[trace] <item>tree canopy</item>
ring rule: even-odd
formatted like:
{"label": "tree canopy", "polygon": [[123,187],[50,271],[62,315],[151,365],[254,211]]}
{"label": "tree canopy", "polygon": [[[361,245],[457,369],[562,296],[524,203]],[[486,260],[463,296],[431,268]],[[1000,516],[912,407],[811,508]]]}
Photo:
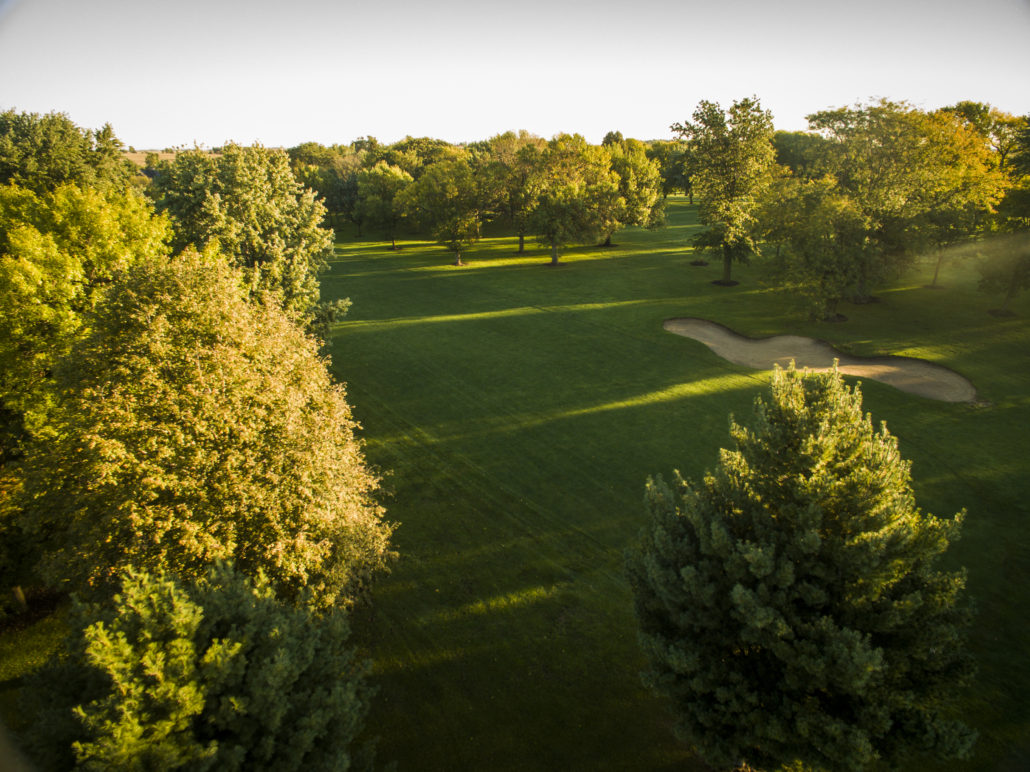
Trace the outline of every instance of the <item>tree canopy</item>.
{"label": "tree canopy", "polygon": [[217,155],[196,149],[179,153],[153,182],[158,210],[170,213],[175,229],[174,247],[177,252],[191,245],[201,249],[215,243],[246,273],[251,294],[274,293],[286,309],[302,314],[313,314],[319,299],[318,276],[332,254],[333,230],[322,226],[326,213],[325,206],[315,198],[314,192],[303,188],[293,175],[287,154],[282,150],[228,144]]}
{"label": "tree canopy", "polygon": [[0,404],[22,417],[29,432],[39,432],[54,397],[51,373],[59,359],[88,331],[88,316],[113,280],[143,257],[166,254],[170,231],[166,218],[154,217],[151,203],[132,191],[108,188],[103,191],[63,184],[50,192],[37,193],[12,185],[0,186],[0,390]]}
{"label": "tree canopy", "polygon": [[428,228],[434,239],[455,253],[455,265],[462,265],[462,253],[479,240],[483,221],[487,216],[491,202],[485,183],[485,170],[476,168],[468,158],[460,156],[434,163],[426,169],[417,181],[407,189],[401,197],[401,206],[413,220]]}
{"label": "tree canopy", "polygon": [[893,766],[910,753],[935,752],[945,757],[965,755],[973,742],[973,732],[947,716],[947,705],[956,687],[970,678],[971,663],[962,643],[968,612],[961,600],[964,575],[935,567],[960,526],[961,514],[947,521],[923,512],[915,504],[908,463],[901,458],[896,439],[863,415],[859,390],[849,390],[838,373],[804,374],[793,369],[775,372],[769,399],[758,398],[750,426],[730,425],[735,448],[721,451],[717,468],[697,484],[676,477],[672,488],[659,478],[647,482],[649,518],[639,549],[627,559],[642,644],[650,665],[644,681],[672,701],[676,733],[713,766],[771,769],[794,762],[826,769],[862,769],[881,761]]}
{"label": "tree canopy", "polygon": [[688,142],[692,173],[692,188],[700,197],[699,218],[708,228],[697,237],[695,243],[720,255],[723,260],[723,284],[732,284],[731,269],[734,261],[746,261],[760,250],[756,239],[754,217],[761,193],[769,183],[774,157],[772,115],[762,109],[757,97],[736,100],[727,112],[716,103],[702,100],[693,114],[693,121],[673,124],[671,129]]}
{"label": "tree canopy", "polygon": [[581,135],[559,134],[547,143],[541,154],[540,191],[532,218],[532,226],[542,244],[551,247],[552,265],[559,264],[559,251],[568,244],[598,239],[601,234],[608,207],[618,196],[618,177],[611,170],[610,155],[606,148],[589,145]]}
{"label": "tree canopy", "polygon": [[828,140],[825,157],[829,172],[837,179],[841,192],[858,206],[867,222],[867,247],[856,257],[860,276],[853,296],[859,300],[867,299],[873,286],[905,266],[912,257],[934,247],[941,248],[978,232],[1000,197],[1003,182],[992,161],[984,141],[954,115],[944,111],[931,115],[903,103],[882,100],[872,104],[824,111],[808,116],[809,124]]}
{"label": "tree canopy", "polygon": [[405,201],[400,194],[413,183],[412,175],[399,167],[390,165],[385,161],[379,161],[376,165],[359,173],[357,180],[357,202],[356,206],[361,221],[372,227],[381,228],[395,250],[397,229],[406,214]]}
{"label": "tree canopy", "polygon": [[74,347],[57,374],[66,397],[53,412],[54,440],[28,446],[20,528],[42,553],[37,568],[45,584],[72,589],[106,586],[125,564],[198,578],[214,560],[229,560],[252,577],[263,571],[281,598],[298,599],[306,592],[319,608],[348,603],[367,586],[370,575],[386,564],[390,530],[374,497],[379,482],[365,463],[343,387],[333,383],[316,345],[271,299],[259,304],[248,301],[240,274],[216,254],[185,253],[174,260],[162,258],[139,261],[110,291],[95,315],[89,336]]}
{"label": "tree canopy", "polygon": [[0,184],[13,183],[38,193],[54,190],[61,185],[124,187],[135,172],[134,166],[121,154],[122,144],[109,124],[96,131],[85,130],[73,123],[66,114],[54,112],[43,115],[9,110],[0,113]]}

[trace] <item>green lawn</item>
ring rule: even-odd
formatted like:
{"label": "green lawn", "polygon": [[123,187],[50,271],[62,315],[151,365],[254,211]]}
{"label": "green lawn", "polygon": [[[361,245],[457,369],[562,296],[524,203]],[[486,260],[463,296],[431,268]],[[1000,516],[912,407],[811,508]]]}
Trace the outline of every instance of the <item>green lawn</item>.
{"label": "green lawn", "polygon": [[[615,249],[570,249],[555,270],[541,248],[516,259],[514,238],[492,236],[468,255],[469,266],[454,268],[445,249],[421,241],[402,242],[402,250],[343,234],[331,270],[322,280],[325,298],[349,296],[355,305],[332,339],[332,362],[364,427],[368,458],[384,471],[400,559],[356,624],[362,643],[375,658],[376,696],[368,732],[379,737],[379,758],[404,770],[701,769],[673,739],[665,706],[639,686],[640,658],[621,556],[642,526],[644,478],[677,469],[693,477],[714,464],[717,449],[727,442],[728,414],[746,417],[769,376],[728,364],[700,344],[662,331],[662,320],[676,316],[706,317],[753,336],[790,333],[817,336],[856,354],[902,353],[949,365],[971,379],[988,406],[950,405],[908,395],[871,381],[863,386],[866,408],[898,434],[923,507],[944,516],[967,507],[967,525],[949,560],[965,567],[980,610],[971,638],[982,669],[975,687],[962,697],[961,710],[982,733],[975,760],[946,769],[1022,770],[1030,766],[1030,625],[1026,616],[1030,496],[1030,296],[1018,299],[1015,318],[1001,320],[985,314],[998,301],[975,291],[976,274],[968,264],[946,265],[940,291],[923,289],[933,270],[928,263],[881,293],[881,303],[841,309],[851,320],[837,325],[810,323],[793,311],[791,301],[765,284],[761,265],[735,269],[738,288],[711,286],[722,267],[692,267],[688,241],[696,227],[692,208],[675,198],[667,229],[619,234]],[[9,724],[19,721],[15,698],[23,676],[46,657],[59,638],[59,619],[52,617],[27,628],[0,633],[0,714]],[[916,762],[914,770],[945,768]]]}
{"label": "green lawn", "polygon": [[944,515],[968,508],[967,526],[950,559],[967,567],[979,610],[973,641],[982,672],[961,707],[982,734],[976,759],[955,769],[1019,769],[1030,763],[1030,668],[1025,655],[1030,629],[1025,616],[1030,479],[1030,302],[1021,297],[1015,318],[1000,320],[985,314],[997,301],[976,291],[971,265],[946,265],[942,291],[924,289],[933,267],[928,263],[880,293],[881,303],[842,308],[851,320],[842,324],[810,323],[793,310],[791,301],[765,284],[761,265],[735,269],[738,288],[713,287],[721,266],[690,267],[694,211],[682,200],[672,200],[669,228],[620,234],[615,249],[569,249],[560,268],[549,269],[544,249],[516,258],[512,237],[486,238],[459,269],[441,247],[418,241],[401,242],[401,251],[343,234],[322,294],[353,299],[353,309],[332,337],[332,359],[364,429],[369,459],[385,471],[401,560],[376,591],[374,615],[363,620],[380,690],[370,721],[383,761],[396,760],[400,769],[691,769],[691,758],[671,737],[665,706],[639,686],[641,664],[621,557],[643,523],[643,483],[649,474],[701,474],[727,439],[728,414],[746,416],[769,376],[726,363],[700,344],[662,331],[663,319],[687,315],[712,319],[753,336],[793,333],[819,337],[855,354],[893,353],[921,357],[952,367],[971,379],[988,406],[951,405],[915,397],[871,381],[863,386],[866,408],[899,436],[923,508]]}

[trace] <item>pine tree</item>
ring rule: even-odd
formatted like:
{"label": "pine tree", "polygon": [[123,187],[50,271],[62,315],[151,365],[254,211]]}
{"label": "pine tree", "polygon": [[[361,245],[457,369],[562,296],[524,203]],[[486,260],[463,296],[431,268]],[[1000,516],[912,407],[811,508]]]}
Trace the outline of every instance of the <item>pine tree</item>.
{"label": "pine tree", "polygon": [[769,401],[758,398],[751,427],[730,423],[735,450],[722,450],[718,467],[698,484],[675,477],[675,492],[659,478],[648,481],[646,499],[652,517],[639,549],[627,557],[642,645],[650,664],[644,682],[671,699],[676,716],[676,733],[717,769],[744,764],[769,769],[796,761],[820,769],[862,769],[880,759],[892,765],[909,753],[931,751],[945,757],[962,756],[972,747],[973,732],[946,716],[947,697],[971,675],[972,664],[962,645],[968,611],[959,601],[964,574],[938,570],[934,565],[958,531],[962,515],[944,521],[916,508],[908,463],[901,458],[896,439],[862,413],[860,391],[849,390],[838,373],[803,374],[792,369],[775,372]]}
{"label": "pine tree", "polygon": [[121,574],[121,591],[110,604],[77,607],[73,633],[66,643],[66,656],[35,677],[31,692],[38,712],[25,741],[35,760],[43,769],[194,770],[348,770],[352,765],[351,745],[363,724],[372,690],[364,682],[369,667],[348,646],[349,625],[343,612],[316,617],[306,606],[296,607],[279,601],[263,577],[253,581],[223,563],[196,582],[186,585],[161,572],[150,574],[129,569]]}

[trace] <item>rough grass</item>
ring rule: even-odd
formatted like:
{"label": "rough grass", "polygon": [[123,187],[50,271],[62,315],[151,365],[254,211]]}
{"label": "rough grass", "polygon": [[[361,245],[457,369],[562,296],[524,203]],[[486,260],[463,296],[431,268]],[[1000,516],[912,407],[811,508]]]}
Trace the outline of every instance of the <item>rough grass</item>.
{"label": "rough grass", "polygon": [[514,238],[489,238],[467,255],[468,267],[454,267],[446,250],[421,241],[402,242],[400,251],[342,234],[323,295],[352,298],[355,306],[332,340],[332,359],[363,424],[369,458],[387,471],[401,561],[377,590],[367,643],[375,657],[379,692],[370,722],[384,760],[396,759],[401,769],[690,769],[696,765],[672,737],[666,707],[639,686],[640,660],[622,556],[642,525],[644,478],[676,468],[693,477],[714,464],[731,412],[745,418],[769,376],[724,362],[701,344],[663,331],[662,320],[679,315],[709,318],[750,336],[790,333],[822,338],[856,355],[901,354],[935,361],[968,376],[991,406],[946,405],[871,382],[863,385],[866,408],[900,437],[923,508],[946,516],[968,507],[966,531],[948,559],[967,568],[980,611],[972,641],[982,666],[978,681],[961,702],[962,713],[983,733],[976,758],[956,769],[992,769],[1028,761],[1030,669],[1023,654],[1030,632],[1024,613],[1030,452],[1029,303],[1022,297],[1013,320],[987,316],[996,299],[977,293],[971,265],[946,265],[942,290],[925,290],[933,265],[917,265],[910,275],[880,293],[881,303],[843,309],[851,320],[842,324],[811,323],[793,311],[791,301],[763,282],[762,265],[734,268],[737,288],[714,287],[722,266],[693,267],[687,243],[695,225],[693,209],[674,199],[668,229],[618,234],[619,247],[570,249],[555,270],[541,248],[516,257]]}

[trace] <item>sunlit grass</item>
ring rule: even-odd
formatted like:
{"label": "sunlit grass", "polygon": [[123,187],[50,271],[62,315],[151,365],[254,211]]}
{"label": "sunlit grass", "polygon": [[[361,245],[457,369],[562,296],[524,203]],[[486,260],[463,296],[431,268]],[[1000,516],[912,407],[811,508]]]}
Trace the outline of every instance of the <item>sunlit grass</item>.
{"label": "sunlit grass", "polygon": [[[404,770],[627,770],[700,768],[673,738],[665,706],[640,686],[641,659],[621,555],[642,527],[644,478],[678,468],[689,478],[714,465],[718,448],[727,445],[729,414],[744,420],[769,374],[728,364],[699,343],[662,330],[663,320],[682,315],[710,319],[751,337],[791,334],[822,339],[853,355],[909,355],[949,367],[971,379],[988,405],[943,404],[865,380],[863,405],[877,423],[885,419],[912,467],[917,497],[923,508],[944,516],[968,509],[963,537],[948,554],[949,565],[966,566],[979,612],[971,643],[981,666],[977,682],[958,706],[982,733],[977,758],[947,767],[921,759],[912,769],[1020,769],[1030,765],[1030,662],[1022,655],[1030,638],[1026,576],[1030,561],[1030,322],[1030,292],[1016,300],[1014,319],[997,319],[986,314],[998,301],[977,291],[973,262],[953,258],[942,268],[941,290],[926,290],[934,267],[929,259],[879,294],[879,303],[841,308],[850,320],[841,324],[810,322],[769,280],[762,262],[733,268],[738,288],[714,287],[722,266],[691,267],[696,211],[674,198],[669,229],[620,233],[612,249],[584,246],[567,250],[558,269],[547,267],[548,254],[528,241],[526,255],[515,255],[516,240],[493,231],[455,267],[447,250],[421,239],[402,239],[399,251],[341,230],[331,269],[323,278],[323,297],[351,297],[354,306],[331,340],[333,368],[347,385],[370,460],[381,468],[401,559],[375,590],[374,608],[357,612],[355,635],[373,657],[378,688],[368,733],[379,736],[379,758]],[[15,680],[45,658],[55,642],[43,629],[0,637],[0,665]],[[16,683],[0,694],[6,719],[15,716]]]}
{"label": "sunlit grass", "polygon": [[965,535],[948,556],[953,565],[966,565],[981,609],[973,644],[982,665],[980,681],[960,705],[984,735],[978,759],[955,769],[984,769],[1017,752],[1017,736],[1030,736],[1030,709],[1019,696],[1030,690],[1030,664],[1012,656],[1030,637],[1030,628],[1019,610],[1028,599],[1020,578],[1027,567],[1030,437],[1030,378],[1024,353],[1030,349],[1030,301],[1020,298],[1015,319],[1001,321],[985,314],[995,300],[978,292],[973,264],[953,259],[942,271],[943,290],[925,290],[934,266],[927,260],[879,295],[880,303],[843,307],[848,323],[809,322],[768,279],[762,262],[734,268],[739,287],[714,287],[722,266],[693,267],[689,240],[696,227],[695,211],[676,199],[670,208],[670,229],[619,233],[616,248],[578,247],[564,252],[559,269],[547,267],[548,254],[527,242],[527,255],[515,255],[516,240],[494,235],[469,252],[466,267],[451,266],[447,251],[428,242],[407,241],[397,253],[343,240],[324,287],[355,304],[333,339],[333,360],[363,424],[369,457],[389,474],[389,515],[402,523],[395,537],[402,556],[393,574],[377,589],[375,624],[365,635],[373,648],[381,691],[372,718],[383,758],[410,769],[629,769],[690,768],[689,754],[673,740],[665,708],[639,685],[640,657],[621,557],[643,523],[644,478],[678,468],[687,476],[699,476],[726,444],[729,413],[746,419],[769,374],[728,364],[699,343],[663,331],[663,320],[681,315],[712,319],[753,338],[789,333],[818,338],[854,355],[900,354],[934,361],[970,377],[991,406],[948,405],[864,381],[865,407],[877,422],[885,419],[912,463],[917,495],[924,508],[946,516],[968,507]]}

